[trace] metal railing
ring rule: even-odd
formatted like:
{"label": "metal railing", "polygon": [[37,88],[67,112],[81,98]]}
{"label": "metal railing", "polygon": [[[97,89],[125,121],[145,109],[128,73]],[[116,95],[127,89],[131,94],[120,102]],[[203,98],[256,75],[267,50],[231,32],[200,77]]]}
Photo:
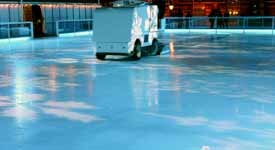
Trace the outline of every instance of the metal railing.
{"label": "metal railing", "polygon": [[59,36],[61,34],[72,33],[83,32],[87,31],[91,32],[93,28],[93,19],[84,19],[80,20],[62,20],[56,21],[56,35]]}
{"label": "metal railing", "polygon": [[255,30],[270,31],[270,34],[274,34],[275,24],[275,18],[274,16],[270,17],[265,16],[249,17],[210,17],[204,16],[202,17],[171,17],[165,18],[162,22],[162,28],[165,29],[189,29],[187,30],[191,31],[194,29],[213,29],[212,31],[216,32],[222,29],[235,29],[235,31],[239,31],[244,32],[252,30]]}
{"label": "metal railing", "polygon": [[14,38],[29,37],[33,38],[34,34],[33,33],[33,23],[31,22],[0,22],[0,39],[10,39]]}
{"label": "metal railing", "polygon": [[[225,32],[244,33],[257,30],[259,34],[260,33],[266,33],[274,35],[275,25],[275,16],[268,17],[270,16],[244,17],[235,16],[233,17],[217,17],[198,16],[194,17],[170,17],[164,18],[161,22],[161,27],[163,30],[178,29],[189,32],[192,31],[204,31],[211,32],[215,33],[224,31]],[[56,35],[58,36],[61,34],[72,33],[74,36],[77,33],[86,32],[91,33],[93,29],[93,19],[83,19],[81,20],[62,20],[56,21]]]}

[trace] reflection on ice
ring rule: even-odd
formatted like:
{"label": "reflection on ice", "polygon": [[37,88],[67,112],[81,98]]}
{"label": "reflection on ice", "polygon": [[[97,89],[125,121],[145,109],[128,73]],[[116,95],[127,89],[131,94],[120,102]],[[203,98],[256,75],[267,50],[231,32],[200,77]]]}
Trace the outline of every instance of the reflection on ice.
{"label": "reflection on ice", "polygon": [[[83,102],[68,101],[64,102],[52,101],[47,101],[43,103],[39,102],[37,102],[33,104],[28,106],[23,103],[17,103],[19,104],[12,103],[3,98],[4,100],[0,102],[0,111],[3,107],[3,111],[0,114],[1,116],[12,117],[16,118],[16,119],[20,124],[24,121],[33,120],[37,118],[38,116],[38,112],[36,111],[42,110],[43,113],[56,116],[58,117],[82,122],[87,123],[92,121],[103,120],[103,119],[83,112],[81,113],[73,111],[70,109],[91,110],[96,109],[96,107],[92,105],[87,104]],[[39,115],[44,115],[40,113]]]}
{"label": "reflection on ice", "polygon": [[170,53],[171,58],[173,58],[175,55],[174,42],[170,41],[172,42],[169,43]]}
{"label": "reflection on ice", "polygon": [[263,111],[257,111],[259,110],[255,111],[255,117],[252,118],[253,121],[257,123],[269,124],[270,126],[270,124],[275,125],[275,115],[273,114],[268,113]]}
{"label": "reflection on ice", "polygon": [[236,122],[224,120],[220,120],[218,121],[213,121],[209,122],[209,127],[214,130],[221,132],[226,131],[235,131],[233,130],[240,131],[249,131],[249,129],[240,127],[241,126],[236,123]]}
{"label": "reflection on ice", "polygon": [[68,101],[61,102],[55,101],[48,101],[43,104],[45,106],[49,106],[58,108],[71,109],[96,109],[96,107],[82,102]]}
{"label": "reflection on ice", "polygon": [[6,101],[10,100],[10,97],[8,96],[0,96],[0,101]]}
{"label": "reflection on ice", "polygon": [[168,119],[176,121],[179,125],[190,126],[198,126],[206,124],[208,121],[209,120],[203,117],[181,117],[169,115],[165,115],[154,113],[145,113],[143,114],[155,117],[158,117],[166,119]]}
{"label": "reflection on ice", "polygon": [[242,150],[246,149],[253,150],[266,149],[266,147],[272,148],[268,145],[262,145],[258,144],[258,142],[251,141],[247,140],[243,140],[238,138],[232,137],[226,137],[228,138],[216,139],[208,139],[210,143],[211,142],[212,142],[216,144],[215,148],[221,150]]}
{"label": "reflection on ice", "polygon": [[29,108],[28,108],[24,106],[18,106],[10,108],[9,108],[0,113],[3,116],[10,117],[14,117],[19,122],[28,120],[32,120],[36,119],[37,113]]}
{"label": "reflection on ice", "polygon": [[26,103],[35,101],[39,101],[43,99],[43,95],[41,94],[24,93],[16,93],[16,98],[15,96],[16,100],[16,103],[23,103],[27,102]]}
{"label": "reflection on ice", "polygon": [[57,59],[50,59],[47,61],[52,61],[58,63],[62,63],[66,64],[77,63],[78,61],[78,59],[68,58],[59,58]]}
{"label": "reflection on ice", "polygon": [[69,87],[75,87],[79,86],[79,84],[73,83],[64,83],[64,86]]}
{"label": "reflection on ice", "polygon": [[4,102],[6,101],[2,102],[0,100],[0,107],[6,106],[10,106],[13,105],[13,104],[9,102]]}
{"label": "reflection on ice", "polygon": [[208,146],[202,146],[201,150],[210,150],[210,147]]}
{"label": "reflection on ice", "polygon": [[93,121],[102,120],[102,119],[95,116],[80,113],[67,110],[63,109],[53,108],[48,108],[42,107],[44,108],[41,108],[44,113],[56,116],[57,117],[63,118],[71,120],[80,121],[86,123],[92,122]]}
{"label": "reflection on ice", "polygon": [[164,119],[167,119],[171,121],[175,121],[176,124],[184,126],[188,126],[193,127],[202,126],[207,127],[212,130],[218,132],[224,132],[233,131],[246,132],[250,133],[251,132],[261,132],[259,131],[254,129],[250,129],[246,127],[242,127],[241,125],[234,121],[226,120],[215,120],[209,119],[205,117],[201,116],[184,117],[169,115],[167,115],[155,113],[143,113],[146,115]]}
{"label": "reflection on ice", "polygon": [[4,75],[0,75],[0,88],[3,87],[8,87],[12,85],[12,77],[10,76]]}

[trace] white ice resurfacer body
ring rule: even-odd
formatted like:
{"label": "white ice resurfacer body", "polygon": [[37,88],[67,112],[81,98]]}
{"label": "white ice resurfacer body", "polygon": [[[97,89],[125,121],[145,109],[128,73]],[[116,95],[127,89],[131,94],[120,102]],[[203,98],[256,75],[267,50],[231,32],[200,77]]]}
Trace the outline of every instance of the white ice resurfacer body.
{"label": "white ice resurfacer body", "polygon": [[109,8],[100,8],[95,10],[94,17],[94,25],[93,30],[94,36],[94,40],[96,43],[96,57],[99,59],[105,59],[105,55],[127,55],[131,56],[135,59],[140,59],[145,50],[148,55],[156,55],[160,53],[158,45],[157,37],[158,33],[158,7],[153,5],[146,5],[142,6],[129,7]]}

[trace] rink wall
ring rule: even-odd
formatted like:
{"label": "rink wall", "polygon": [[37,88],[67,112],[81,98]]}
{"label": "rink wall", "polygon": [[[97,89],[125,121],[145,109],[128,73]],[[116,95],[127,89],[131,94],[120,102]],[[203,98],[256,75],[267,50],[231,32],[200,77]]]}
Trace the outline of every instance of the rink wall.
{"label": "rink wall", "polygon": [[[43,15],[44,21],[44,30],[46,34],[55,34],[56,32],[55,26],[56,28],[55,22],[59,20],[75,20],[88,19],[92,19],[93,17],[93,10],[99,5],[89,4],[65,4],[59,3],[61,4],[38,4],[40,7]],[[29,7],[33,4],[24,4],[24,10],[23,12],[22,5],[14,3],[7,4],[0,3],[0,13],[1,11],[0,19],[0,23],[19,22],[25,21],[29,21],[31,20],[26,20],[26,13],[28,13],[25,8]],[[24,18],[23,16],[24,13]]]}

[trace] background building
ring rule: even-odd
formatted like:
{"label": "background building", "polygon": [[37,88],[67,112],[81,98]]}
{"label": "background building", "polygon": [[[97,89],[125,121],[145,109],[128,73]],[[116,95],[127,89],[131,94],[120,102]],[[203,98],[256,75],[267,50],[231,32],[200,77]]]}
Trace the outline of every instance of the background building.
{"label": "background building", "polygon": [[[182,16],[186,15],[188,11],[192,12],[193,16],[208,16],[210,13],[212,9],[220,9],[223,13],[227,8],[229,11],[231,16],[275,16],[275,0],[165,0],[165,16]],[[173,9],[169,9],[169,5],[173,5]]]}
{"label": "background building", "polygon": [[[275,15],[275,0],[169,0],[165,2],[167,6],[165,12],[165,16],[178,16],[178,14],[185,14],[189,11],[191,11],[194,17],[195,16],[208,16],[212,9],[220,9],[223,13],[227,8],[232,16],[271,16]],[[169,9],[168,5],[172,5],[174,6],[173,11]]]}

